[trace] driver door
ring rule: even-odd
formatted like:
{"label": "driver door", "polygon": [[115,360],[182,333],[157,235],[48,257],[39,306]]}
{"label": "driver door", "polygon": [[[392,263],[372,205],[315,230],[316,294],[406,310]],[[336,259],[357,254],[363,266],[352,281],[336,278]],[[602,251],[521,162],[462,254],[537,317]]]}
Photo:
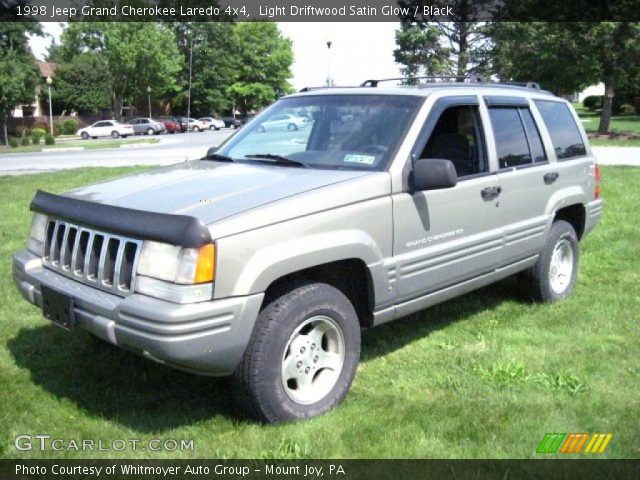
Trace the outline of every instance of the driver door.
{"label": "driver door", "polygon": [[498,185],[498,176],[491,170],[485,140],[482,115],[477,96],[444,97],[436,102],[426,122],[416,148],[416,158],[442,158],[451,160],[456,168],[458,182],[455,187],[439,190],[404,192],[393,196],[394,250],[397,304],[462,282],[492,271],[499,262],[503,246],[503,230],[498,214],[499,204],[493,192]]}

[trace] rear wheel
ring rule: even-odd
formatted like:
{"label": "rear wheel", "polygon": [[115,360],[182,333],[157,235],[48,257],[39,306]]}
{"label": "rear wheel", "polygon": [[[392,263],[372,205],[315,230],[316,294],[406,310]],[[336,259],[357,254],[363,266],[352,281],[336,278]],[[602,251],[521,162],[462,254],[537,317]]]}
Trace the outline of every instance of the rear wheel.
{"label": "rear wheel", "polygon": [[535,299],[547,302],[554,302],[562,299],[569,295],[574,288],[576,282],[579,263],[579,245],[576,233],[572,225],[564,221],[554,222],[544,247],[536,263],[528,273],[530,281],[530,291]]}
{"label": "rear wheel", "polygon": [[322,414],[339,403],[349,390],[357,367],[360,351],[360,329],[356,313],[351,303],[339,290],[327,284],[319,283],[301,282],[266,306],[259,315],[249,344],[235,375],[249,409],[261,419],[272,423],[313,417]]}
{"label": "rear wheel", "polygon": [[293,131],[297,130],[297,126],[295,124],[291,123],[292,124],[289,124],[287,128],[289,131]]}
{"label": "rear wheel", "polygon": [[194,126],[193,129],[194,132],[200,132],[200,128],[196,126]]}
{"label": "rear wheel", "polygon": [[120,135],[119,132],[118,132],[114,130],[114,131],[111,132],[111,137],[115,139],[119,138]]}
{"label": "rear wheel", "polygon": [[154,128],[149,128],[147,131],[147,135],[154,135],[155,133],[156,132],[152,129]]}

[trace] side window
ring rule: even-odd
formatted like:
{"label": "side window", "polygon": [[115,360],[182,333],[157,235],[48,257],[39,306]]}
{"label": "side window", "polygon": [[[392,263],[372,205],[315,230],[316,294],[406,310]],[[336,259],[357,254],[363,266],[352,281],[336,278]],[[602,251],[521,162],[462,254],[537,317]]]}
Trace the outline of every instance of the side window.
{"label": "side window", "polygon": [[538,109],[542,117],[548,131],[558,160],[563,160],[586,155],[586,149],[577,125],[567,105],[561,102],[542,100],[535,100],[534,102]]}
{"label": "side window", "polygon": [[530,110],[527,108],[521,108],[520,112],[524,125],[532,157],[534,163],[543,162],[547,160],[545,151],[542,142],[539,131],[536,125]]}
{"label": "side window", "polygon": [[508,168],[531,163],[532,159],[526,135],[522,121],[520,117],[519,109],[514,107],[489,108],[489,112],[495,140],[499,164],[499,168]]}
{"label": "side window", "polygon": [[529,108],[517,107],[496,107],[488,109],[493,129],[500,168],[509,168],[532,163],[545,162],[547,159],[539,132]]}
{"label": "side window", "polygon": [[483,132],[477,106],[455,106],[446,109],[440,116],[422,153],[420,158],[447,159],[453,161],[458,177],[463,177],[488,172],[488,164],[485,153]]}

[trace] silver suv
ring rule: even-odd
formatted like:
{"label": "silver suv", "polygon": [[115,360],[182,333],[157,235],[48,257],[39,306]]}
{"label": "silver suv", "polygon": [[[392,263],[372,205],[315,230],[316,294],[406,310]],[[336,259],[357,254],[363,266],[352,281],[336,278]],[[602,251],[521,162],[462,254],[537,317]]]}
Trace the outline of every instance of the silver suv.
{"label": "silver suv", "polygon": [[[415,87],[382,88],[372,80],[362,87],[309,90],[280,99],[203,159],[120,178],[57,195],[38,191],[31,205],[34,215],[27,247],[13,257],[13,273],[18,290],[51,321],[67,329],[82,328],[108,342],[170,366],[207,376],[234,375],[242,398],[257,416],[271,423],[320,415],[340,402],[350,388],[360,356],[360,330],[383,324],[517,273],[528,280],[528,293],[545,302],[565,298],[576,285],[580,240],[595,227],[602,213],[598,169],[585,133],[569,103],[535,87],[478,83],[429,83]],[[305,128],[268,130],[260,127],[285,114],[306,119]]]}

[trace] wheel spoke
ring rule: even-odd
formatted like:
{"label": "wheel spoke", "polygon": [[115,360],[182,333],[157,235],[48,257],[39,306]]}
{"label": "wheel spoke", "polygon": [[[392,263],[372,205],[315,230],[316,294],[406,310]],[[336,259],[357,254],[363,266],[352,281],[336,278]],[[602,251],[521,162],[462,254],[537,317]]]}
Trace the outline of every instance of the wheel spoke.
{"label": "wheel spoke", "polygon": [[294,378],[298,379],[296,377],[300,374],[296,368],[296,360],[294,356],[290,354],[283,362],[282,367],[283,377],[287,379]]}
{"label": "wheel spoke", "polygon": [[340,355],[336,353],[320,350],[318,353],[318,361],[316,364],[318,370],[325,369],[329,369],[337,372],[341,369],[342,363],[342,359]]}

